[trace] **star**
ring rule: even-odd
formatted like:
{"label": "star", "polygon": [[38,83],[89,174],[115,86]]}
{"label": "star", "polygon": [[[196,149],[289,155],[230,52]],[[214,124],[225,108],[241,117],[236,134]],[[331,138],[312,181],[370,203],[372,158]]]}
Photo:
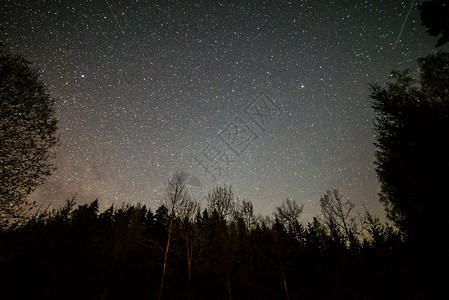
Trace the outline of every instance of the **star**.
{"label": "star", "polygon": [[[2,2],[0,38],[11,52],[21,53],[42,71],[42,78],[56,98],[61,144],[55,151],[57,170],[30,197],[40,203],[57,207],[76,194],[80,202],[90,202],[98,198],[103,208],[114,203],[139,202],[155,208],[162,202],[164,182],[178,169],[184,170],[196,178],[203,191],[223,183],[231,185],[239,196],[253,201],[256,212],[271,215],[276,204],[290,197],[304,204],[304,219],[319,215],[319,199],[326,189],[337,188],[358,207],[366,204],[381,213],[377,195],[379,188],[373,166],[374,142],[368,83],[386,82],[390,69],[415,69],[415,60],[433,50],[434,40],[427,37],[424,27],[419,27],[419,13],[407,3],[368,1],[269,1],[243,2],[238,5],[224,5],[216,1],[203,1],[194,5],[169,3],[162,7],[155,1],[107,1],[107,5],[89,1],[66,3],[17,0]],[[271,119],[248,116],[244,109],[261,93],[265,93],[282,112]],[[221,172],[213,178],[197,163],[199,153],[212,147],[218,153],[211,163]],[[234,144],[223,134],[234,120],[250,135]],[[404,17],[408,12],[407,21],[402,29]],[[394,45],[399,32],[401,41]]]}

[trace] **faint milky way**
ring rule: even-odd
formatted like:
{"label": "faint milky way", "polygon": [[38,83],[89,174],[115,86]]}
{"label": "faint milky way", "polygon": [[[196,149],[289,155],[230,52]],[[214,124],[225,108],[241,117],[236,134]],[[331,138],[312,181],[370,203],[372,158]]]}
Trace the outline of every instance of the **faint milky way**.
{"label": "faint milky way", "polygon": [[[161,202],[164,183],[175,170],[181,169],[195,176],[204,191],[223,183],[232,185],[236,194],[253,202],[258,213],[270,214],[278,203],[288,197],[305,204],[306,218],[319,213],[318,197],[328,188],[337,188],[360,208],[365,203],[377,213],[380,206],[377,199],[378,186],[374,170],[374,141],[368,83],[386,81],[391,69],[416,68],[415,59],[431,52],[436,41],[427,36],[419,20],[418,3],[414,4],[394,51],[393,47],[411,3],[406,1],[214,1],[2,1],[0,24],[1,39],[10,51],[21,53],[41,71],[43,78],[58,101],[57,106],[62,144],[57,150],[57,171],[32,195],[32,199],[57,206],[76,193],[80,203],[99,198],[102,205],[126,202],[140,202],[156,208]],[[239,154],[229,153],[230,162],[215,179],[206,173],[197,160],[202,152],[213,144],[221,151],[228,151],[221,135],[237,116],[244,120],[257,137]],[[282,112],[261,128],[244,110],[263,91]]]}

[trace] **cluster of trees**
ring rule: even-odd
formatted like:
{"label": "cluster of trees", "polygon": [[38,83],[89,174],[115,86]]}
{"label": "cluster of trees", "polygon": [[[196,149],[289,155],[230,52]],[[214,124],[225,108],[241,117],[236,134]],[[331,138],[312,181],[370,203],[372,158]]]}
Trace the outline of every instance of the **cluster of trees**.
{"label": "cluster of trees", "polygon": [[303,207],[288,199],[279,205],[271,218],[254,215],[252,203],[246,200],[238,201],[229,186],[217,187],[206,198],[207,207],[203,209],[187,194],[182,173],[177,173],[167,184],[165,203],[154,212],[144,206],[132,205],[110,208],[100,213],[97,201],[76,207],[73,199],[60,209],[35,215],[18,228],[5,231],[0,234],[0,273],[2,277],[2,295],[12,298],[117,299],[292,299],[327,299],[331,298],[352,299],[376,299],[398,294],[410,294],[406,285],[397,285],[395,273],[400,274],[410,280],[418,280],[418,272],[406,264],[401,235],[391,226],[385,225],[367,212],[363,219],[352,213],[352,203],[343,200],[337,190],[327,191],[320,199],[324,217],[304,223],[300,218]]}
{"label": "cluster of trees", "polygon": [[[54,211],[36,212],[26,198],[54,169],[51,160],[54,146],[58,144],[57,121],[54,115],[54,100],[38,75],[21,56],[7,54],[0,47],[0,296],[5,299],[35,298],[56,299],[212,299],[299,299],[419,299],[436,297],[445,285],[440,268],[448,263],[449,248],[444,241],[449,232],[448,199],[445,186],[449,180],[449,53],[440,52],[419,60],[419,81],[408,71],[391,73],[393,81],[385,85],[372,85],[371,96],[376,114],[376,170],[381,187],[380,200],[385,206],[389,222],[382,222],[366,210],[364,216],[354,215],[352,203],[343,199],[337,190],[329,190],[319,199],[323,215],[308,222],[301,221],[302,206],[291,200],[280,203],[272,217],[255,216],[251,202],[237,200],[229,186],[217,187],[206,197],[207,207],[203,208],[186,192],[184,173],[177,173],[167,182],[165,203],[154,212],[143,205],[113,206],[100,213],[97,201],[76,207],[74,198]],[[421,19],[431,35],[440,36],[437,47],[449,42],[448,4],[441,0],[431,0],[420,4]]]}

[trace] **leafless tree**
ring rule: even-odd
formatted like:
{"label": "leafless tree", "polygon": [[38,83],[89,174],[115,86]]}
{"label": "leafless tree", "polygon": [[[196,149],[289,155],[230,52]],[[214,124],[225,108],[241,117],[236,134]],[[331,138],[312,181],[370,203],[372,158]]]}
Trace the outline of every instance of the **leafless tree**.
{"label": "leafless tree", "polygon": [[232,299],[231,283],[231,279],[233,256],[233,246],[228,228],[227,223],[231,221],[231,217],[235,216],[236,204],[234,200],[234,195],[230,186],[223,185],[225,186],[216,188],[205,198],[208,204],[208,208],[211,213],[216,214],[218,218],[215,229],[217,234],[216,239],[220,241],[221,250],[221,259],[219,263],[220,267],[217,268],[217,271],[227,289],[229,299]]}
{"label": "leafless tree", "polygon": [[243,222],[245,226],[246,231],[249,233],[252,228],[256,222],[254,214],[254,208],[252,202],[248,200],[243,199],[241,202],[237,200],[237,203],[235,204],[234,215],[234,220],[236,220],[241,219]]}
{"label": "leafless tree", "polygon": [[188,201],[190,201],[188,194],[187,189],[185,185],[186,177],[185,173],[181,171],[177,171],[170,180],[169,179],[166,185],[166,189],[165,204],[168,209],[170,217],[169,225],[168,230],[168,234],[166,246],[164,251],[164,261],[162,270],[160,290],[159,291],[159,299],[162,299],[164,283],[169,252],[171,244],[173,238],[174,226],[174,220],[181,207]]}
{"label": "leafless tree", "polygon": [[[281,223],[283,227],[292,230],[299,224],[299,218],[303,210],[304,205],[300,205],[296,202],[288,198],[277,207],[276,206],[276,211],[273,216]],[[283,261],[281,253],[285,251],[279,250],[280,238],[276,233],[275,238],[276,242],[277,262],[278,267],[282,277],[284,288],[286,295],[287,299],[290,299],[285,271],[286,265]]]}
{"label": "leafless tree", "polygon": [[225,220],[229,220],[235,208],[234,195],[231,186],[224,185],[223,187],[219,187],[215,188],[212,192],[207,195],[206,199],[208,206],[210,212],[216,212],[219,216],[221,218]]}
{"label": "leafless tree", "polygon": [[282,201],[281,205],[276,207],[276,211],[274,215],[284,226],[293,228],[296,222],[299,222],[299,218],[303,210],[304,204],[300,205],[296,202],[288,198],[283,202]]}
{"label": "leafless tree", "polygon": [[183,235],[185,241],[186,249],[186,255],[188,267],[188,283],[189,289],[191,284],[191,269],[193,258],[194,251],[197,240],[197,229],[194,223],[194,219],[199,210],[200,207],[198,202],[194,200],[190,199],[185,199],[179,207],[179,214],[181,231]]}
{"label": "leafless tree", "polygon": [[357,240],[356,236],[361,232],[355,217],[351,215],[354,205],[348,200],[344,201],[343,198],[337,189],[330,190],[327,190],[325,194],[321,197],[320,202],[321,209],[325,219],[325,222],[332,234],[338,234],[341,232],[346,241],[349,246],[353,245]]}

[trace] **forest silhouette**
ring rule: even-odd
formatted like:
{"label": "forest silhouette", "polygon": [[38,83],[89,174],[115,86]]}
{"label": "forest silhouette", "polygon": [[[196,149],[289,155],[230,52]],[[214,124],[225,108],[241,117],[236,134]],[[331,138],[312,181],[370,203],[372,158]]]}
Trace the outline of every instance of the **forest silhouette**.
{"label": "forest silhouette", "polygon": [[60,209],[44,214],[38,214],[16,229],[3,232],[1,236],[2,295],[7,299],[28,298],[57,299],[236,299],[330,299],[391,298],[395,295],[414,296],[416,292],[409,287],[419,287],[419,279],[424,277],[414,265],[409,264],[407,248],[400,233],[367,213],[364,225],[367,234],[362,236],[355,221],[351,219],[351,211],[336,190],[328,191],[321,199],[322,206],[330,209],[323,220],[316,219],[303,225],[300,219],[301,207],[290,199],[278,206],[273,219],[254,216],[251,201],[236,202],[231,187],[217,187],[207,197],[208,207],[202,210],[186,195],[180,172],[170,181],[175,182],[167,196],[167,202],[154,212],[142,205],[116,206],[99,213],[98,201],[76,207],[73,199]]}
{"label": "forest silhouette", "polygon": [[[189,193],[185,174],[180,170],[167,179],[163,204],[154,211],[142,204],[115,206],[100,211],[98,200],[78,206],[75,197],[68,200],[62,207],[51,210],[40,210],[26,198],[53,170],[50,149],[58,143],[57,124],[52,106],[54,101],[34,70],[20,56],[5,54],[2,49],[0,72],[1,78],[0,147],[0,298],[5,299],[434,299],[444,295],[445,277],[443,268],[448,262],[449,250],[445,238],[449,232],[447,184],[449,180],[449,52],[437,52],[419,60],[418,77],[408,71],[393,71],[389,84],[371,86],[372,107],[375,112],[376,153],[374,159],[381,190],[379,198],[387,213],[387,220],[381,220],[366,208],[362,214],[355,213],[353,204],[336,189],[325,190],[319,200],[322,214],[306,222],[301,217],[303,206],[289,198],[278,205],[271,216],[256,215],[250,201],[237,199],[230,185],[217,186],[205,196],[203,205]],[[449,27],[445,13],[449,8],[443,0],[424,1],[420,8],[422,21],[431,35],[440,36],[437,47],[448,43]]]}

